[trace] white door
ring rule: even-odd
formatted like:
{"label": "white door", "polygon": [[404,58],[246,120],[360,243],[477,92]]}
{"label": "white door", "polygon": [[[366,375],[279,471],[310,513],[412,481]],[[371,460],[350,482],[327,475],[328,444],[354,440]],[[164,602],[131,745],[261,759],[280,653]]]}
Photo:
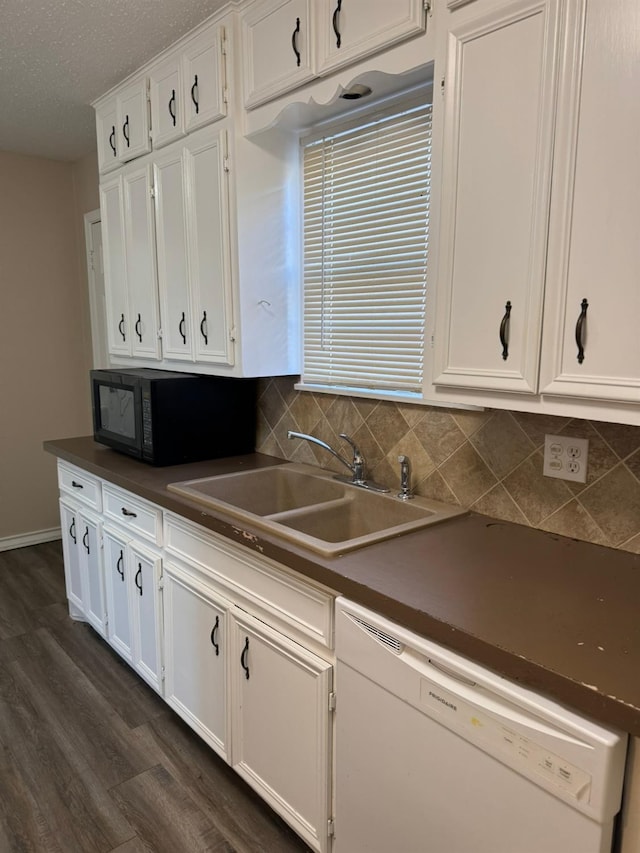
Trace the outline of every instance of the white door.
{"label": "white door", "polygon": [[314,77],[311,22],[311,0],[280,0],[275,4],[269,0],[251,6],[243,16],[242,23],[243,31],[244,95],[245,107],[252,108],[302,84]]}
{"label": "white door", "polygon": [[156,216],[158,279],[161,306],[163,351],[165,358],[192,361],[194,356],[193,328],[190,295],[190,275],[188,259],[187,228],[187,199],[185,186],[182,144],[176,143],[154,159],[154,176]]}
{"label": "white door", "polygon": [[129,356],[131,352],[131,343],[132,327],[129,307],[127,283],[126,252],[122,190],[122,178],[118,176],[100,184],[100,206],[102,217],[103,249],[107,322],[107,335],[109,354],[116,356]]}
{"label": "white door", "polygon": [[153,148],[157,149],[166,145],[184,135],[184,106],[181,56],[174,55],[152,69],[150,76],[151,123],[153,130]]}
{"label": "white door", "polygon": [[117,96],[117,122],[116,132],[119,136],[118,149],[118,155],[121,162],[126,162],[151,151],[151,141],[149,131],[149,120],[147,94],[147,83],[146,78],[134,83],[121,90]]}
{"label": "white door", "polygon": [[574,3],[575,13],[582,11],[585,17],[572,28],[578,36],[571,43],[576,51],[560,93],[554,189],[550,237],[547,308],[545,316],[541,392],[638,404],[640,400],[640,242],[637,237],[640,226],[640,160],[637,153],[640,134],[640,68],[636,35],[640,24],[637,0],[610,0],[606,3]]}
{"label": "white door", "polygon": [[318,72],[323,73],[351,62],[358,58],[388,46],[400,40],[423,31],[425,24],[424,0],[326,0],[320,0],[315,23],[318,31]]}
{"label": "white door", "polygon": [[187,140],[184,153],[185,177],[190,205],[188,209],[188,233],[190,278],[194,316],[195,361],[225,364],[233,364],[233,343],[230,336],[232,310],[229,232],[228,177],[225,168],[226,133],[211,129]]}
{"label": "white door", "polygon": [[171,706],[219,755],[228,760],[227,704],[228,698],[226,675],[228,658],[227,643],[227,604],[194,578],[190,573],[172,564],[164,566],[165,699]]}
{"label": "white door", "polygon": [[225,77],[223,49],[224,30],[218,27],[208,29],[190,41],[184,49],[183,62],[183,76],[185,88],[184,105],[185,129],[189,132],[225,116],[227,111],[224,86]]}
{"label": "white door", "polygon": [[160,554],[145,547],[136,542],[132,542],[129,547],[130,573],[133,583],[130,592],[132,601],[133,629],[133,640],[132,644],[133,664],[142,677],[158,692],[162,694],[162,666],[160,621],[161,605],[161,559]]}
{"label": "white door", "polygon": [[103,251],[101,217],[100,210],[84,214],[89,292],[93,364],[93,368],[105,368],[109,366],[107,335],[107,317],[105,296]]}
{"label": "white door", "polygon": [[84,607],[80,561],[80,554],[79,537],[81,529],[80,524],[77,518],[78,510],[74,504],[61,499],[60,508],[63,552],[66,593],[70,606],[77,611],[71,615],[79,616],[84,613]]}
{"label": "white door", "polygon": [[108,617],[107,640],[124,659],[132,664],[132,626],[130,584],[130,567],[127,555],[127,547],[130,540],[127,536],[109,528],[105,528],[103,532],[105,581]]}
{"label": "white door", "polygon": [[439,73],[435,89],[444,88],[444,98],[434,97],[434,127],[445,125],[438,153],[442,160],[441,209],[439,219],[437,316],[433,379],[438,385],[532,393],[537,391],[542,305],[544,289],[556,84],[560,35],[559,0],[515,0],[498,4],[479,0],[445,12],[438,38]]}
{"label": "white door", "polygon": [[328,822],[330,815],[330,718],[329,703],[333,669],[331,665],[251,616],[235,611],[232,622],[232,760],[234,768],[316,851],[328,850]]}
{"label": "white door", "polygon": [[157,292],[156,251],[155,241],[152,194],[152,169],[150,164],[125,171],[122,180],[124,210],[127,283],[129,298],[131,350],[133,356],[157,360],[160,356],[159,319]]}
{"label": "white door", "polygon": [[106,633],[106,608],[102,551],[101,523],[98,518],[83,511],[75,515],[78,528],[78,544],[80,555],[84,609],[85,616],[94,629],[104,637]]}

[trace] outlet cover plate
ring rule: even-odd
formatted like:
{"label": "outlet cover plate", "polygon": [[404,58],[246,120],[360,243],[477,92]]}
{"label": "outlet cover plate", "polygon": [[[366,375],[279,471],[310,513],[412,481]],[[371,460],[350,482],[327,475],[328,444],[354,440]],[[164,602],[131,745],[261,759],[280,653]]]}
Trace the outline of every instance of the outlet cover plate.
{"label": "outlet cover plate", "polygon": [[545,435],[544,458],[543,472],[544,476],[558,478],[582,483],[586,483],[588,455],[588,439],[562,435]]}

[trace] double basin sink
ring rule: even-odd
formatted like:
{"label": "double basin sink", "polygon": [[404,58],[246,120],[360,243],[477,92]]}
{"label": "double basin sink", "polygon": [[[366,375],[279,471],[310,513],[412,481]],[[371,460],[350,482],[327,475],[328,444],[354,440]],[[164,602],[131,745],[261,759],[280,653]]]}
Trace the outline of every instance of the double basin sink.
{"label": "double basin sink", "polygon": [[200,504],[226,513],[253,526],[260,528],[326,556],[335,556],[379,541],[411,532],[463,513],[462,508],[419,497],[403,501],[392,493],[379,493],[338,481],[331,473],[315,467],[293,463],[288,463],[271,467],[169,484],[168,489]]}

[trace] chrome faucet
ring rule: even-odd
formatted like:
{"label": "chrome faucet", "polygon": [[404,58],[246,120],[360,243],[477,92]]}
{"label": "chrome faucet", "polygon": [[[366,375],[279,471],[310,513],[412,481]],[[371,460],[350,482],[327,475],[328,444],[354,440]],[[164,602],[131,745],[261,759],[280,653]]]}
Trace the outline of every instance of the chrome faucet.
{"label": "chrome faucet", "polygon": [[314,436],[294,431],[288,430],[287,435],[289,439],[297,438],[306,440],[326,450],[342,463],[352,474],[351,478],[336,475],[336,478],[359,487],[375,491],[388,492],[387,488],[371,481],[366,478],[366,463],[364,457],[356,443],[347,434],[338,435],[351,446],[353,455],[351,462],[325,442]]}

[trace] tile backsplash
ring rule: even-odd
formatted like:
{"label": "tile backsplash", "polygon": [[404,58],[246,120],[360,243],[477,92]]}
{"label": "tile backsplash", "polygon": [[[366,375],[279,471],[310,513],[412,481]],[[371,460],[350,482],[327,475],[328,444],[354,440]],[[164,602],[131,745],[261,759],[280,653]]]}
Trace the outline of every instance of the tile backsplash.
{"label": "tile backsplash", "polygon": [[[260,380],[258,416],[257,451],[270,455],[338,470],[343,468],[329,453],[307,442],[287,439],[287,429],[310,433],[341,450],[349,450],[337,434],[346,433],[358,443],[367,461],[369,475],[394,490],[399,486],[398,454],[406,454],[411,460],[414,493],[457,504],[489,516],[640,554],[640,427],[508,411],[487,410],[482,412],[439,408],[295,391],[293,377],[277,377]],[[589,439],[588,476],[586,485],[542,476],[544,436],[550,432]]]}

